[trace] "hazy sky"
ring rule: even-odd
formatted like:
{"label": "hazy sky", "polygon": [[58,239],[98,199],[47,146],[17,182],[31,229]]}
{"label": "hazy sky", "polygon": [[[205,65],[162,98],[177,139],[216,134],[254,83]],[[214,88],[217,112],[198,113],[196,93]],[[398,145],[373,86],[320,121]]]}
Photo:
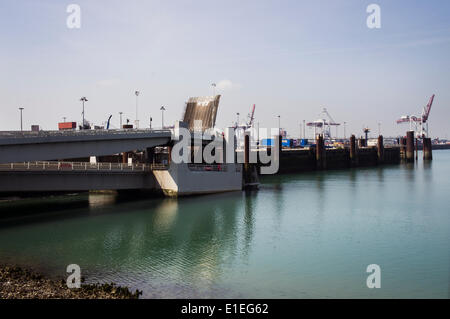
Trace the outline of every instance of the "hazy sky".
{"label": "hazy sky", "polygon": [[[254,102],[256,106],[256,119],[262,127],[277,127],[276,115],[281,115],[281,124],[292,135],[298,136],[300,122],[316,120],[325,106],[337,122],[347,122],[347,133],[361,134],[364,124],[376,131],[380,121],[383,135],[394,135],[407,130],[407,125],[397,126],[395,120],[405,114],[419,115],[433,92],[436,96],[430,118],[430,130],[433,136],[449,137],[450,101],[450,1],[391,0],[387,1],[334,0],[326,1],[214,1],[189,1],[33,0],[0,0],[0,130],[14,130],[20,127],[18,106],[24,106],[24,125],[28,130],[31,124],[39,124],[44,129],[56,129],[63,116],[72,121],[81,122],[81,96],[87,96],[86,118],[99,125],[112,114],[112,126],[119,127],[119,110],[133,121],[135,114],[135,89],[140,90],[139,111],[141,126],[147,126],[151,115],[155,126],[161,126],[160,105],[166,106],[165,124],[180,119],[188,96],[212,95],[211,83],[218,83],[216,92],[222,94],[217,121],[219,127],[230,125],[239,111],[244,118]],[[81,6],[81,29],[68,29],[66,7],[73,2]],[[381,6],[381,29],[368,29],[366,8],[371,2]]]}

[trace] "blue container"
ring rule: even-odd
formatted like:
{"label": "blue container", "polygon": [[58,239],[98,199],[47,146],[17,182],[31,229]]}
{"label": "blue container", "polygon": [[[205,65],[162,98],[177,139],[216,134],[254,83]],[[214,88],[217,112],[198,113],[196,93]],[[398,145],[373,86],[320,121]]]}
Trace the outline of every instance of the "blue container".
{"label": "blue container", "polygon": [[274,144],[274,143],[273,139],[269,139],[265,138],[267,139],[262,139],[261,144],[263,146],[273,146]]}
{"label": "blue container", "polygon": [[307,146],[308,144],[308,139],[301,139],[300,144],[302,146]]}

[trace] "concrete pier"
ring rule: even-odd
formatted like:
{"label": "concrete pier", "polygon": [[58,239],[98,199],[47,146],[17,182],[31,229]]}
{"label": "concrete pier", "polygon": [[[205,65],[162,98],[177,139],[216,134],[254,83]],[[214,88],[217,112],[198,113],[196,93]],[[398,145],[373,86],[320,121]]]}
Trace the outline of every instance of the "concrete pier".
{"label": "concrete pier", "polygon": [[406,143],[406,161],[409,162],[414,162],[414,133],[413,131],[409,131],[407,132]]}

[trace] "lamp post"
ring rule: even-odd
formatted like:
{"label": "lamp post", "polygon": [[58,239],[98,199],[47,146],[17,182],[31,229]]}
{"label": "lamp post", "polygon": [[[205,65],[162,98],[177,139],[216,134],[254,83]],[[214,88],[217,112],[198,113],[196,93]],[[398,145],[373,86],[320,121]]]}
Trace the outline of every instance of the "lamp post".
{"label": "lamp post", "polygon": [[381,134],[381,124],[382,123],[378,122],[378,136],[382,135]]}
{"label": "lamp post", "polygon": [[85,125],[85,106],[84,108],[85,102],[87,102],[88,101],[86,97],[82,97],[81,99],[80,97],[80,101],[82,101],[82,126],[81,126],[84,131]]}
{"label": "lamp post", "polygon": [[346,122],[344,122],[344,141],[346,138]]}
{"label": "lamp post", "polygon": [[123,112],[119,112],[120,118],[120,124],[119,129],[122,129],[122,116]]}
{"label": "lamp post", "polygon": [[303,139],[306,139],[306,129],[305,120],[303,120]]}
{"label": "lamp post", "polygon": [[20,113],[20,126],[22,132],[23,130],[23,120],[22,113],[24,108],[23,107],[19,107]]}
{"label": "lamp post", "polygon": [[136,100],[136,111],[135,118],[136,116],[135,121],[135,127],[137,128],[139,127],[138,112],[138,97],[140,93],[141,92],[136,90],[135,92]]}
{"label": "lamp post", "polygon": [[215,96],[215,93],[216,83],[212,83],[211,86],[213,90],[213,96]]}
{"label": "lamp post", "polygon": [[280,120],[281,116],[280,115],[276,116],[278,117],[278,123],[279,135],[281,135],[281,129]]}
{"label": "lamp post", "polygon": [[240,113],[238,112],[236,114],[237,116],[236,129],[239,125],[239,119]]}
{"label": "lamp post", "polygon": [[152,117],[150,117],[150,130],[152,127]]}
{"label": "lamp post", "polygon": [[66,117],[63,117],[63,122],[66,122]]}
{"label": "lamp post", "polygon": [[166,110],[164,106],[161,106],[160,111],[161,109],[162,115],[162,130],[164,127],[164,111]]}

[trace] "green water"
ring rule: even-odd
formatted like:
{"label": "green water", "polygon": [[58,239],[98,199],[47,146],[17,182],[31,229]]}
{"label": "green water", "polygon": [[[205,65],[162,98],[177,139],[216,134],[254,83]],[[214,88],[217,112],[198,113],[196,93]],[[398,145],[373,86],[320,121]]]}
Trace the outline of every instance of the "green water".
{"label": "green water", "polygon": [[[0,203],[0,214],[10,217],[0,222],[0,261],[33,266],[55,276],[66,276],[65,269],[68,264],[78,264],[88,282],[114,282],[143,290],[143,297],[152,298],[240,298],[412,298],[449,298],[449,277],[450,151],[435,151],[433,162],[375,168],[307,173],[265,177],[259,191],[250,193],[239,192],[186,198],[119,201],[112,195],[78,195],[11,203]],[[381,289],[369,289],[366,285],[366,266],[377,263],[381,268]],[[39,212],[31,217],[10,219],[16,214]]]}

